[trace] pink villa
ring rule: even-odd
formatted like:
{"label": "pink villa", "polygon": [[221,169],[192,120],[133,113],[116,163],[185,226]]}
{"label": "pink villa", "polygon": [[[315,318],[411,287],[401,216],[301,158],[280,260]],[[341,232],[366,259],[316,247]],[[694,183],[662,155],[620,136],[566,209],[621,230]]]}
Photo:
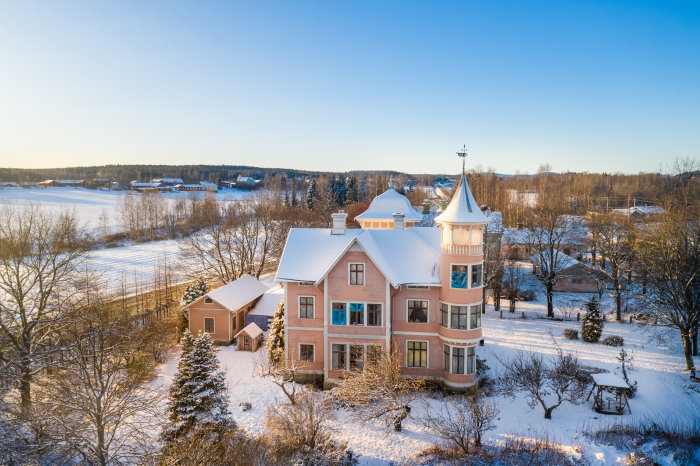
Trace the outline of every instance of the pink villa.
{"label": "pink villa", "polygon": [[454,390],[467,390],[476,383],[476,348],[482,338],[483,230],[488,221],[476,202],[463,175],[454,196],[444,212],[435,219],[439,227],[405,227],[407,218],[415,226],[417,214],[406,198],[392,189],[374,199],[366,212],[357,217],[364,229],[345,229],[345,212],[333,213],[333,229],[291,229],[276,277],[284,286],[285,318],[285,352],[288,363],[294,361],[308,378],[322,379],[328,387],[342,376],[343,372],[361,369],[364,361],[373,350],[392,348],[401,352],[404,375],[438,379]]}

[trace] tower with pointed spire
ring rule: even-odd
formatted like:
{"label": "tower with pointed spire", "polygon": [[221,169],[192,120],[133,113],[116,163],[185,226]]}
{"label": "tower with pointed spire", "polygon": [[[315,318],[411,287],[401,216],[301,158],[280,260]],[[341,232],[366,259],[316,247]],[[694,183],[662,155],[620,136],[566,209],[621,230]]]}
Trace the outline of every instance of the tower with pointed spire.
{"label": "tower with pointed spire", "polygon": [[[476,381],[476,347],[482,338],[481,318],[483,309],[483,246],[484,228],[488,221],[476,202],[467,183],[463,161],[462,174],[451,200],[446,209],[435,220],[441,230],[440,280],[442,284],[439,294],[440,314],[438,332],[443,345],[444,359],[443,379],[452,388],[465,389],[474,385]],[[464,159],[467,154],[465,148],[457,154]]]}

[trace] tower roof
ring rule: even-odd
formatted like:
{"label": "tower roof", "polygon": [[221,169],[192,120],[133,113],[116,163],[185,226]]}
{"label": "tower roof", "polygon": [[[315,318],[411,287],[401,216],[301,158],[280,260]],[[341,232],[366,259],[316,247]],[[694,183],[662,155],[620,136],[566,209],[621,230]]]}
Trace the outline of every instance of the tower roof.
{"label": "tower roof", "polygon": [[464,172],[451,200],[444,212],[435,218],[436,223],[464,224],[487,224],[488,220],[479,207],[474,198],[470,190]]}
{"label": "tower roof", "polygon": [[405,220],[414,221],[421,221],[422,217],[411,205],[409,200],[391,187],[386,192],[374,198],[370,204],[369,208],[361,214],[355,217],[358,220],[389,220],[393,221],[393,213],[404,213]]}

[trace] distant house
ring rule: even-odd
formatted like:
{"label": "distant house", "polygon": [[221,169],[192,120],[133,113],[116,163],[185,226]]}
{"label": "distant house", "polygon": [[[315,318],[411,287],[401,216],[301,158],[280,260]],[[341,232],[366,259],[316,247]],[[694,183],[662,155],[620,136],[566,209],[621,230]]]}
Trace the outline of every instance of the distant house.
{"label": "distant house", "polygon": [[129,185],[130,189],[133,190],[142,192],[146,191],[147,192],[151,192],[158,191],[159,187],[160,187],[159,183],[151,182],[145,182],[131,181]]}
{"label": "distant house", "polygon": [[40,187],[79,187],[84,184],[84,180],[44,180],[46,181],[39,182],[38,185]]}
{"label": "distant house", "polygon": [[[525,259],[538,250],[539,247],[548,244],[549,240],[547,231],[532,230],[525,228],[521,225],[517,228],[504,228],[501,243],[502,252],[509,258],[518,259]],[[566,221],[569,223],[567,230],[559,245],[563,253],[571,256],[582,257],[588,247],[588,229],[578,217],[569,216]],[[533,244],[540,240],[542,244]]]}
{"label": "distant house", "polygon": [[199,183],[205,191],[210,192],[217,192],[218,190],[218,185],[215,183],[206,182],[203,181]]}
{"label": "distant house", "polygon": [[160,186],[174,186],[178,184],[183,184],[184,182],[182,178],[156,178],[151,180],[151,183],[154,183],[159,185]]}
{"label": "distant house", "polygon": [[177,184],[172,188],[176,191],[203,191],[204,189],[202,185],[200,184]]}
{"label": "distant house", "polygon": [[214,290],[185,306],[182,310],[187,310],[189,319],[189,329],[194,336],[202,332],[209,333],[215,343],[227,345],[234,341],[236,336],[246,325],[246,317],[269,288],[252,276],[246,275],[238,279]]}
{"label": "distant house", "polygon": [[244,351],[257,351],[263,340],[263,330],[253,321],[234,336],[237,341],[237,349]]}
{"label": "distant house", "polygon": [[7,187],[14,188],[18,188],[21,186],[16,182],[10,182],[0,181],[0,188],[9,188]]}
{"label": "distant house", "polygon": [[[597,270],[555,249],[555,255],[559,272],[554,291],[567,292],[598,292],[602,282],[606,279],[604,274]],[[544,258],[547,262],[549,256],[546,250],[542,257],[538,254],[531,257],[531,261],[535,269],[540,266],[539,262]]]}
{"label": "distant house", "polygon": [[374,198],[366,211],[356,216],[355,219],[361,226],[361,228],[388,229],[394,229],[396,221],[402,221],[401,227],[413,227],[418,225],[422,221],[423,217],[411,204],[409,200],[391,187],[386,192]]}
{"label": "distant house", "polygon": [[617,209],[612,209],[610,213],[627,216],[632,219],[641,218],[653,215],[658,215],[666,213],[665,209],[659,206],[634,206],[629,208]]}

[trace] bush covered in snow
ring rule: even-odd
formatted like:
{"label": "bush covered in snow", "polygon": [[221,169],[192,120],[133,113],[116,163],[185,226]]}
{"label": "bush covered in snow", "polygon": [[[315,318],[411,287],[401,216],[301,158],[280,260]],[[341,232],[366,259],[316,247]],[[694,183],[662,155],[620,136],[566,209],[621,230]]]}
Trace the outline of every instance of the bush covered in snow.
{"label": "bush covered in snow", "polygon": [[567,339],[573,340],[577,340],[578,338],[578,330],[570,328],[566,328],[568,329],[564,329],[562,336]]}
{"label": "bush covered in snow", "polygon": [[599,309],[599,302],[593,297],[586,305],[586,312],[581,322],[581,336],[584,341],[591,343],[599,342],[603,329],[604,321]]}
{"label": "bush covered in snow", "polygon": [[618,347],[623,346],[624,342],[624,340],[622,336],[615,335],[611,335],[606,337],[600,342],[608,346]]}

